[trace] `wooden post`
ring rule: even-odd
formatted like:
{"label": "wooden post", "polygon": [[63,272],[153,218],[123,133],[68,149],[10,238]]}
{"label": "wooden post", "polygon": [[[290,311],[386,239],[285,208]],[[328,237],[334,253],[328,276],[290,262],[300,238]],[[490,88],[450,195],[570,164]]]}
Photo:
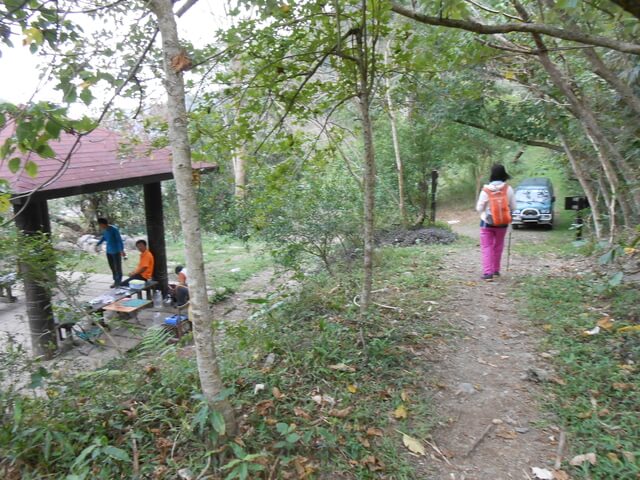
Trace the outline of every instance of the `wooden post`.
{"label": "wooden post", "polygon": [[430,222],[434,224],[436,220],[436,196],[437,182],[439,174],[437,170],[431,170],[431,201]]}
{"label": "wooden post", "polygon": [[163,210],[161,183],[157,182],[144,185],[144,198],[146,225],[149,249],[154,257],[154,268],[153,277],[159,284],[159,288],[164,296],[168,293],[168,279]]}
{"label": "wooden post", "polygon": [[[34,356],[43,356],[48,359],[52,358],[57,346],[57,338],[53,313],[52,309],[51,280],[55,281],[55,271],[51,271],[45,266],[41,266],[22,261],[18,266],[24,284],[26,308],[29,325],[31,340]],[[16,215],[15,222],[22,234],[28,237],[41,233],[47,234],[51,233],[47,200],[36,200],[31,198],[25,208],[21,209],[24,204],[14,204],[14,211]]]}

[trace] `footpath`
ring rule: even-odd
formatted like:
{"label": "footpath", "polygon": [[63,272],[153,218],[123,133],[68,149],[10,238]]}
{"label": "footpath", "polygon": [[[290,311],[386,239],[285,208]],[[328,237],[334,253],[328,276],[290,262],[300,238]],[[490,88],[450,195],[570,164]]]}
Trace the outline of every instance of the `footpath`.
{"label": "footpath", "polygon": [[[475,240],[467,247],[457,247],[448,252],[444,259],[442,277],[450,293],[440,306],[440,323],[461,332],[455,339],[431,349],[424,357],[429,359],[428,372],[432,382],[434,408],[439,420],[430,444],[430,457],[422,461],[423,478],[434,480],[496,480],[537,478],[531,468],[553,469],[561,433],[553,420],[540,406],[543,390],[531,373],[532,369],[547,370],[544,357],[550,354],[537,351],[538,339],[529,322],[519,310],[524,301],[518,301],[518,284],[524,276],[561,267],[561,260],[551,255],[526,259],[512,252],[510,270],[503,264],[502,277],[490,282],[480,280],[479,228],[471,220],[453,226],[458,232]],[[542,241],[546,232],[521,230],[513,233],[514,242]]]}

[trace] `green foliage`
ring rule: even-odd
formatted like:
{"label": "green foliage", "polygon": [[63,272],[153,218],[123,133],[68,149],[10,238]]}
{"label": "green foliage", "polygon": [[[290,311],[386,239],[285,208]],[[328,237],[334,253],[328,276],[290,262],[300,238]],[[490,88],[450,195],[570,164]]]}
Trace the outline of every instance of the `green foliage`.
{"label": "green foliage", "polygon": [[[637,360],[640,354],[640,337],[639,332],[619,330],[625,326],[637,326],[640,296],[636,287],[619,287],[603,296],[597,294],[590,279],[544,279],[527,281],[522,291],[527,299],[527,312],[538,326],[546,325],[545,329],[548,333],[544,340],[544,347],[556,352],[554,362],[561,381],[549,388],[547,406],[559,416],[569,434],[571,454],[597,453],[597,465],[586,464],[581,467],[566,467],[573,478],[632,478],[640,474],[640,466],[638,462],[637,433],[640,429],[640,422],[636,411],[638,391],[640,387],[640,372],[637,367]],[[603,316],[604,311],[614,320],[613,327],[601,328],[600,334],[589,336],[582,332],[592,329]],[[623,453],[629,452],[635,455],[635,461]]]}
{"label": "green foliage", "polygon": [[288,182],[279,189],[271,189],[264,193],[265,197],[254,197],[254,223],[259,237],[265,240],[270,247],[276,261],[288,268],[298,269],[309,255],[322,261],[326,269],[331,272],[332,255],[339,245],[346,255],[355,247],[359,247],[360,222],[359,217],[361,194],[355,183],[345,179],[344,174],[325,168],[310,169],[303,175],[296,175],[295,187]]}
{"label": "green foliage", "polygon": [[[102,369],[73,375],[57,371],[45,371],[32,364],[20,371],[18,365],[26,359],[13,349],[3,352],[0,359],[11,371],[35,372],[31,379],[40,395],[24,395],[1,378],[0,468],[21,478],[130,478],[136,463],[139,477],[151,477],[159,472],[171,476],[183,467],[202,472],[207,464],[213,473],[229,478],[253,478],[262,471],[291,472],[299,471],[350,472],[358,478],[378,478],[381,473],[401,479],[414,478],[410,462],[398,451],[403,449],[389,414],[402,402],[409,411],[409,419],[399,421],[401,429],[419,437],[425,435],[432,422],[427,397],[422,394],[424,376],[409,348],[417,342],[447,333],[435,330],[424,309],[424,299],[438,300],[441,290],[435,285],[440,251],[417,248],[384,249],[377,259],[384,274],[376,286],[381,303],[395,302],[402,312],[382,310],[370,318],[366,334],[367,362],[357,344],[360,336],[357,309],[350,301],[358,290],[358,275],[345,263],[332,277],[322,274],[310,279],[294,295],[258,301],[258,314],[245,322],[219,322],[226,335],[220,345],[224,380],[235,389],[223,391],[221,397],[232,399],[243,420],[238,442],[221,440],[226,428],[219,413],[205,402],[199,391],[196,360],[166,343],[168,333],[151,329],[136,350],[123,359],[114,361]],[[265,369],[264,356],[274,352],[277,360]],[[341,363],[353,367],[354,371],[330,368]],[[312,398],[316,394],[326,395],[321,406]],[[258,382],[268,386],[263,392],[254,392]],[[385,463],[383,473],[369,467]],[[369,465],[371,454],[380,462]],[[223,462],[215,453],[225,450]],[[377,433],[366,434],[369,427]],[[337,404],[328,404],[328,396]]]}

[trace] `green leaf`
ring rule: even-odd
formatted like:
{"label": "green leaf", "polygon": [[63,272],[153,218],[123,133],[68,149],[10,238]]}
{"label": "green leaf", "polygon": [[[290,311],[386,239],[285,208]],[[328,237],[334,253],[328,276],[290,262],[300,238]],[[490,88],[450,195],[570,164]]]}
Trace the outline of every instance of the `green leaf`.
{"label": "green leaf", "polygon": [[75,460],[72,465],[72,467],[81,465],[85,460],[88,455],[92,453],[97,447],[98,449],[98,445],[94,444],[92,444],[85,448],[79,455]]}
{"label": "green leaf", "polygon": [[225,400],[235,393],[235,390],[232,388],[226,388],[221,391],[215,396],[213,397],[212,401],[213,403]]}
{"label": "green leaf", "polygon": [[212,411],[210,416],[212,425],[215,431],[221,435],[225,435],[226,430],[226,426],[224,418],[220,412],[216,410]]}
{"label": "green leaf", "polygon": [[33,127],[35,126],[30,122],[20,122],[16,128],[16,135],[18,142],[23,142],[26,140],[31,140],[36,134]]}
{"label": "green leaf", "polygon": [[13,157],[15,158],[10,159],[8,163],[8,167],[11,173],[17,173],[20,167],[21,163],[21,159],[17,157]]}
{"label": "green leaf", "polygon": [[31,177],[33,178],[37,176],[38,172],[38,165],[34,162],[30,160],[25,164],[24,171]]}
{"label": "green leaf", "polygon": [[28,388],[34,389],[40,387],[42,384],[42,380],[51,376],[50,372],[46,369],[44,367],[40,366],[37,371],[31,374],[31,382]]}
{"label": "green leaf", "polygon": [[45,131],[53,138],[58,138],[60,133],[62,129],[62,125],[58,122],[50,120],[45,124]]}
{"label": "green leaf", "polygon": [[73,125],[75,129],[81,132],[86,132],[91,130],[96,127],[95,126],[95,122],[90,118],[86,116],[84,116],[81,120],[74,122]]}
{"label": "green leaf", "polygon": [[56,154],[55,153],[49,145],[45,143],[40,145],[36,148],[36,153],[42,157],[45,158],[55,158]]}
{"label": "green leaf", "polygon": [[251,298],[246,300],[247,303],[258,304],[265,304],[269,302],[269,300],[264,298]]}
{"label": "green leaf", "polygon": [[621,282],[624,276],[624,272],[620,271],[616,273],[609,279],[609,286],[614,287],[620,285]]}
{"label": "green leaf", "polygon": [[87,105],[91,103],[94,98],[94,97],[91,92],[88,88],[84,88],[86,89],[83,89],[80,95],[80,99]]}
{"label": "green leaf", "polygon": [[64,91],[63,100],[66,103],[73,103],[76,101],[77,97],[77,90],[75,86],[71,84],[70,83]]}
{"label": "green leaf", "polygon": [[294,433],[287,435],[286,440],[289,443],[295,443],[301,438],[299,434],[295,433]]}
{"label": "green leaf", "polygon": [[3,214],[8,212],[10,208],[11,204],[10,199],[11,198],[9,194],[0,194],[0,214]]}
{"label": "green leaf", "polygon": [[283,435],[288,433],[289,431],[289,425],[281,422],[276,424],[276,429],[278,432],[279,433]]}
{"label": "green leaf", "polygon": [[104,453],[113,458],[120,461],[129,462],[130,458],[127,452],[119,448],[112,446],[105,446],[104,449]]}
{"label": "green leaf", "polygon": [[600,265],[604,265],[609,263],[613,260],[614,254],[614,249],[611,249],[599,258],[599,263]]}

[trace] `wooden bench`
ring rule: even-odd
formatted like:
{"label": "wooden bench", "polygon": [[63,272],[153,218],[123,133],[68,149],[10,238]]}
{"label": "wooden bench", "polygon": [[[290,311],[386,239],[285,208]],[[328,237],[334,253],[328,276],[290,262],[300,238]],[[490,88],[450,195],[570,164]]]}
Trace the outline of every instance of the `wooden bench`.
{"label": "wooden bench", "polygon": [[148,280],[142,288],[136,289],[129,287],[131,291],[131,294],[136,294],[139,299],[142,299],[142,292],[145,291],[147,300],[152,300],[152,293],[156,288],[158,286],[158,282],[154,280]]}
{"label": "wooden bench", "polygon": [[10,273],[0,277],[0,301],[7,303],[11,303],[16,301],[18,298],[12,295],[12,286],[16,281],[17,275],[14,273]]}

